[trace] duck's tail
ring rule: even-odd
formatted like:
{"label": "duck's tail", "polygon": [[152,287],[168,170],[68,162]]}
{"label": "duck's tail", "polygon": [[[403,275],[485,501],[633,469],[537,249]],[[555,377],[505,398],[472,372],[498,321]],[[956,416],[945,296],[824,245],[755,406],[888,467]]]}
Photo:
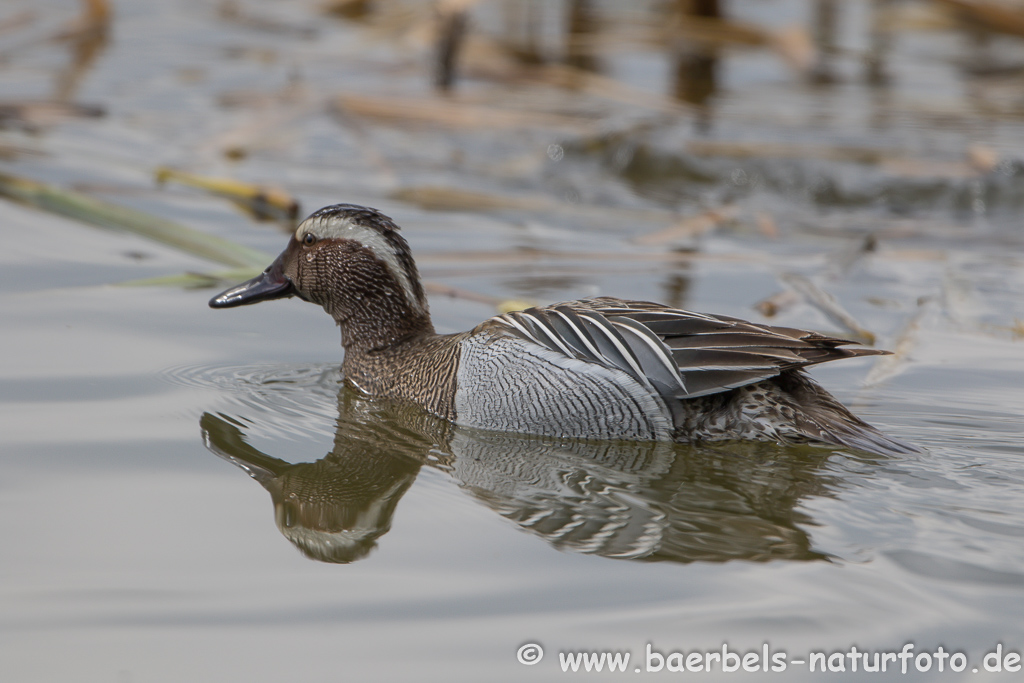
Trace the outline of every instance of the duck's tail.
{"label": "duck's tail", "polygon": [[[777,386],[776,398],[783,404],[792,409],[793,417],[791,427],[796,433],[795,437],[839,446],[843,446],[880,455],[894,455],[926,452],[922,448],[898,440],[888,436],[856,416],[813,380],[800,371],[790,371],[764,383]],[[779,434],[785,439],[787,434]]]}

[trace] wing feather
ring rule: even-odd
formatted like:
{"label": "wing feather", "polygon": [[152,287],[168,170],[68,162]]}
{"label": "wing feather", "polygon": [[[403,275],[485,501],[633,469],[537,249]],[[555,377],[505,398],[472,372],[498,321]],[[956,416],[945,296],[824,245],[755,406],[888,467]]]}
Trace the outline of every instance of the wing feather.
{"label": "wing feather", "polygon": [[682,398],[688,394],[684,380],[670,350],[660,338],[643,325],[628,318],[620,316],[609,318],[627,341],[641,363],[644,373],[659,389],[659,393],[676,398]]}
{"label": "wing feather", "polygon": [[594,312],[586,311],[580,313],[580,317],[585,323],[601,349],[608,357],[616,360],[615,366],[627,372],[644,385],[653,388],[650,381],[643,371],[639,360],[630,346],[607,318]]}
{"label": "wing feather", "polygon": [[621,370],[667,399],[691,398],[720,392],[771,378],[789,370],[842,358],[888,353],[870,348],[840,348],[854,342],[800,329],[762,325],[727,316],[694,313],[653,303],[600,297],[505,314],[492,320],[544,347],[571,357]]}

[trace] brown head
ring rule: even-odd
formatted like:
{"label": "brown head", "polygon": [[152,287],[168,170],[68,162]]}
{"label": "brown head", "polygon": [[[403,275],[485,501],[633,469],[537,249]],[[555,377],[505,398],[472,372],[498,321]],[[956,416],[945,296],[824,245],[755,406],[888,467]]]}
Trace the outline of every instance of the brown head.
{"label": "brown head", "polygon": [[385,348],[415,335],[433,332],[425,295],[407,243],[398,233],[399,228],[391,219],[374,209],[354,205],[340,204],[326,207],[312,214],[300,224],[285,250],[262,274],[211,299],[210,307],[223,308],[250,304],[265,300],[295,296],[320,305],[335,319],[342,332],[342,344],[348,349],[367,351]]}

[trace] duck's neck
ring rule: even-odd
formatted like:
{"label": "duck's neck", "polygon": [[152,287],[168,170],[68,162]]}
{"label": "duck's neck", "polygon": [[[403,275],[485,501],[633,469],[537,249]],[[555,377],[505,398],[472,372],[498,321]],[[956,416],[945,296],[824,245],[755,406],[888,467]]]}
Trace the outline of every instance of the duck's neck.
{"label": "duck's neck", "polygon": [[343,271],[333,270],[322,276],[334,280],[320,303],[341,328],[342,343],[347,355],[354,354],[379,353],[404,344],[413,339],[432,336],[434,332],[426,300],[415,266],[410,260],[399,275],[368,253],[361,253],[357,256],[350,256]]}
{"label": "duck's neck", "polygon": [[[398,331],[391,337],[394,341],[381,343],[375,347],[365,344],[346,343],[342,371],[347,381],[367,395],[405,400],[416,404],[437,416],[450,420],[454,419],[454,396],[460,346],[459,342],[464,335],[436,335],[428,319],[403,335]],[[343,341],[353,338],[354,333],[349,326],[343,326]],[[359,337],[365,338],[363,331]]]}
{"label": "duck's neck", "polygon": [[342,370],[346,380],[368,395],[407,400],[419,405],[432,414],[453,420],[451,397],[454,393],[456,361],[459,345],[451,343],[451,337],[436,335],[427,311],[396,303],[398,298],[367,298],[346,317],[338,319],[345,353]]}
{"label": "duck's neck", "polygon": [[421,339],[434,336],[435,332],[427,311],[418,312],[403,306],[396,306],[397,301],[372,299],[365,301],[348,315],[340,318],[335,316],[341,331],[341,341],[347,356],[384,353]]}

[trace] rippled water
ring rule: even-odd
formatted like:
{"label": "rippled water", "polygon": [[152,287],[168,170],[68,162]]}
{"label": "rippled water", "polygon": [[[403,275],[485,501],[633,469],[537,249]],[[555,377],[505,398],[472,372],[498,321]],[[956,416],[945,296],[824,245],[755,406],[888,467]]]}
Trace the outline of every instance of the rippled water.
{"label": "rippled water", "polygon": [[[287,237],[274,223],[256,223],[221,198],[152,182],[155,163],[286,186],[308,210],[341,199],[379,206],[402,224],[427,280],[487,297],[545,302],[606,293],[764,321],[755,305],[801,275],[831,295],[895,357],[831,363],[812,374],[858,415],[928,452],[889,458],[815,447],[575,443],[466,430],[350,392],[342,382],[337,330],[321,310],[293,299],[227,312],[206,308],[211,291],[122,285],[136,279],[221,268],[136,236],[107,232],[0,199],[0,540],[0,679],[5,681],[544,680],[562,677],[559,652],[627,650],[642,669],[648,643],[655,651],[785,652],[791,662],[812,652],[961,650],[970,660],[963,673],[910,673],[922,679],[968,678],[989,650],[1024,652],[1024,392],[1024,258],[1020,253],[1024,130],[1013,94],[1024,55],[1013,37],[990,37],[987,49],[954,27],[907,28],[919,7],[894,16],[887,90],[864,81],[861,61],[873,2],[846,2],[832,65],[838,84],[812,86],[764,48],[722,48],[707,112],[646,110],[621,95],[497,83],[469,74],[456,91],[486,105],[597,117],[597,128],[505,130],[419,127],[332,113],[329,95],[426,92],[425,51],[412,24],[386,30],[323,16],[310,2],[238,2],[243,22],[201,0],[120,2],[110,40],[76,78],[67,44],[48,40],[73,14],[63,3],[11,1],[0,12],[34,11],[35,19],[19,32],[0,32],[2,98],[48,98],[71,81],[72,100],[103,104],[107,116],[0,130],[0,143],[36,151],[0,160],[1,170],[87,191],[275,254]],[[664,94],[675,64],[662,47],[620,38],[603,55],[603,72],[650,94]],[[467,329],[494,312],[491,303],[434,294],[430,306],[439,332]],[[737,17],[781,31],[827,3],[728,3]],[[653,244],[636,241],[696,213],[725,206],[736,212],[715,229]],[[805,299],[781,311],[771,322],[848,335],[823,309]],[[409,190],[427,186],[487,194],[492,205],[444,203],[443,211]],[[502,7],[482,2],[473,24],[483,33],[502,25]],[[997,163],[982,173],[964,160],[972,144],[994,149]],[[542,49],[557,52],[561,7],[544,5],[551,28]],[[530,668],[515,659],[521,645],[542,644],[546,656]],[[710,154],[695,143],[762,145]],[[791,663],[785,678],[815,678],[806,665]],[[248,155],[230,162],[224,148],[238,143]],[[614,18],[615,4],[594,4]]]}

